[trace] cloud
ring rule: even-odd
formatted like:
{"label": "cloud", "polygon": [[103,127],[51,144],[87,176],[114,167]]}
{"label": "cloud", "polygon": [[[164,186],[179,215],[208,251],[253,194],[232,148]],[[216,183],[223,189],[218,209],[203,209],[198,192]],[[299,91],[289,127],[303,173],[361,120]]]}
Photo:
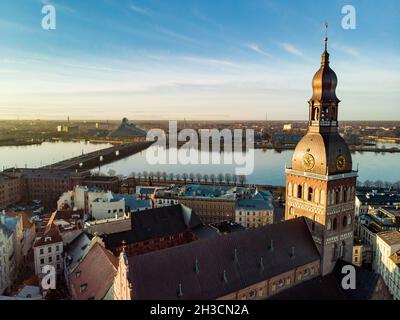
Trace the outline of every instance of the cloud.
{"label": "cloud", "polygon": [[147,16],[152,16],[153,14],[146,8],[140,7],[132,3],[131,3],[129,7],[130,9],[131,10],[139,14]]}
{"label": "cloud", "polygon": [[269,57],[271,57],[271,55],[263,50],[264,49],[261,49],[259,45],[254,43],[249,43],[245,45],[247,48],[262,55]]}
{"label": "cloud", "polygon": [[62,5],[58,3],[57,3],[53,0],[40,0],[40,2],[44,5],[53,5],[57,11],[58,10],[68,13],[72,14],[77,12],[76,11],[76,10],[68,6]]}
{"label": "cloud", "polygon": [[281,47],[287,52],[293,55],[301,57],[304,57],[304,55],[302,51],[294,46],[294,45],[287,43],[279,43],[280,48]]}
{"label": "cloud", "polygon": [[240,67],[239,65],[230,61],[226,60],[214,59],[208,58],[194,57],[190,56],[186,56],[186,57],[181,58],[186,61],[191,62],[197,63],[210,65],[214,66],[233,67]]}
{"label": "cloud", "polygon": [[348,55],[355,57],[359,57],[360,55],[360,54],[357,49],[354,48],[346,45],[336,44],[338,43],[333,43],[332,45],[332,49],[333,48]]}

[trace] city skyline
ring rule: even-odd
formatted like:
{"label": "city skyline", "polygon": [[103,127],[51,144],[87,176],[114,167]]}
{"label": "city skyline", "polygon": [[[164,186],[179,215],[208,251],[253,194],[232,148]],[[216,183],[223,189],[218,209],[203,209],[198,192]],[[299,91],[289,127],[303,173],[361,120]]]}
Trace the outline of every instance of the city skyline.
{"label": "city skyline", "polygon": [[[3,54],[0,60],[0,119],[65,119],[68,114],[75,119],[120,119],[125,116],[133,120],[167,119],[208,120],[263,120],[267,111],[269,120],[307,120],[306,104],[311,95],[310,83],[323,50],[324,20],[329,21],[329,49],[332,67],[341,75],[338,87],[338,96],[342,101],[340,115],[341,120],[387,120],[400,118],[397,103],[400,93],[398,89],[400,61],[396,54],[400,45],[394,40],[400,23],[395,18],[399,11],[395,1],[387,1],[385,7],[377,8],[368,2],[356,1],[352,4],[356,10],[357,24],[355,30],[346,30],[341,27],[343,1],[318,4],[308,0],[300,5],[286,1],[224,2],[213,3],[208,1],[184,3],[176,1],[121,1],[117,5],[111,1],[72,3],[65,1],[30,0],[23,3],[1,3],[0,28],[3,35],[0,45]],[[41,8],[48,3],[54,5],[57,11],[57,30],[43,30],[41,26]],[[375,106],[384,107],[384,112],[377,114],[374,110]]]}

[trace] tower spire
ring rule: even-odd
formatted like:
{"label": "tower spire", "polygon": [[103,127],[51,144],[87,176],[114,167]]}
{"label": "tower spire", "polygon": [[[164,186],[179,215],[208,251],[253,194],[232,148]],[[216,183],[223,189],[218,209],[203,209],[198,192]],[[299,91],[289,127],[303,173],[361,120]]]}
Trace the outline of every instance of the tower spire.
{"label": "tower spire", "polygon": [[325,51],[327,52],[328,36],[328,29],[329,25],[327,21],[325,21],[325,36],[324,40],[325,44]]}

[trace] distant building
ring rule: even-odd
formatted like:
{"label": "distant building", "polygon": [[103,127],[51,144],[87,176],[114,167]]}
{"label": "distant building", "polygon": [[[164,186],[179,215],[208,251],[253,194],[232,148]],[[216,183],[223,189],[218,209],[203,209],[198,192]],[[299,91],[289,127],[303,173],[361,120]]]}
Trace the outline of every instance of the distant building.
{"label": "distant building", "polygon": [[[156,191],[155,198],[155,207],[159,207],[173,205],[180,203],[194,210],[199,216],[204,223],[216,223],[224,221],[239,221],[241,210],[237,210],[237,206],[241,200],[258,200],[259,207],[269,210],[253,210],[252,213],[260,213],[260,218],[266,212],[273,208],[268,205],[269,200],[264,199],[256,188],[238,187],[225,186],[205,185],[188,184],[186,185],[173,185],[166,189],[160,189]],[[243,216],[242,216],[242,225],[247,226]],[[243,206],[250,205],[250,203],[242,202]],[[261,218],[264,223],[267,219]],[[253,206],[258,205],[253,203]]]}
{"label": "distant building", "polygon": [[274,209],[272,202],[272,194],[269,192],[262,192],[266,196],[256,197],[256,196],[251,199],[242,199],[237,202],[235,214],[235,222],[236,222],[247,228],[255,228],[267,225],[273,223]]}
{"label": "distant building", "polygon": [[5,174],[0,172],[0,210],[2,210],[21,201],[22,197],[22,178],[14,176]]}
{"label": "distant building", "polygon": [[274,146],[291,147],[295,146],[302,138],[304,136],[300,134],[284,133],[274,133],[272,137],[271,141]]}
{"label": "distant building", "polygon": [[57,128],[57,132],[66,133],[70,133],[72,134],[77,133],[79,132],[79,128],[78,126],[62,125],[58,125]]}
{"label": "distant building", "polygon": [[375,270],[380,274],[381,274],[384,280],[395,300],[399,300],[400,298],[400,232],[396,231],[386,231],[378,234],[377,239],[375,261]]}
{"label": "distant building", "polygon": [[292,130],[292,124],[284,124],[283,129],[283,131],[288,131]]}
{"label": "distant building", "polygon": [[109,133],[107,137],[110,139],[120,139],[134,141],[141,141],[145,140],[147,133],[146,131],[129,122],[127,118],[123,118],[121,123],[118,128]]}

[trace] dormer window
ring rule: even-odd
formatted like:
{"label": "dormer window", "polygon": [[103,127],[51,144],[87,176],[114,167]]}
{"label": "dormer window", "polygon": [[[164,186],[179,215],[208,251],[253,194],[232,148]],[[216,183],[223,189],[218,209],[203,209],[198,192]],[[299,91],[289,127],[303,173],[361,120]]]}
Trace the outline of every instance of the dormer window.
{"label": "dormer window", "polygon": [[77,271],[75,274],[77,279],[78,278],[81,276],[81,271]]}

